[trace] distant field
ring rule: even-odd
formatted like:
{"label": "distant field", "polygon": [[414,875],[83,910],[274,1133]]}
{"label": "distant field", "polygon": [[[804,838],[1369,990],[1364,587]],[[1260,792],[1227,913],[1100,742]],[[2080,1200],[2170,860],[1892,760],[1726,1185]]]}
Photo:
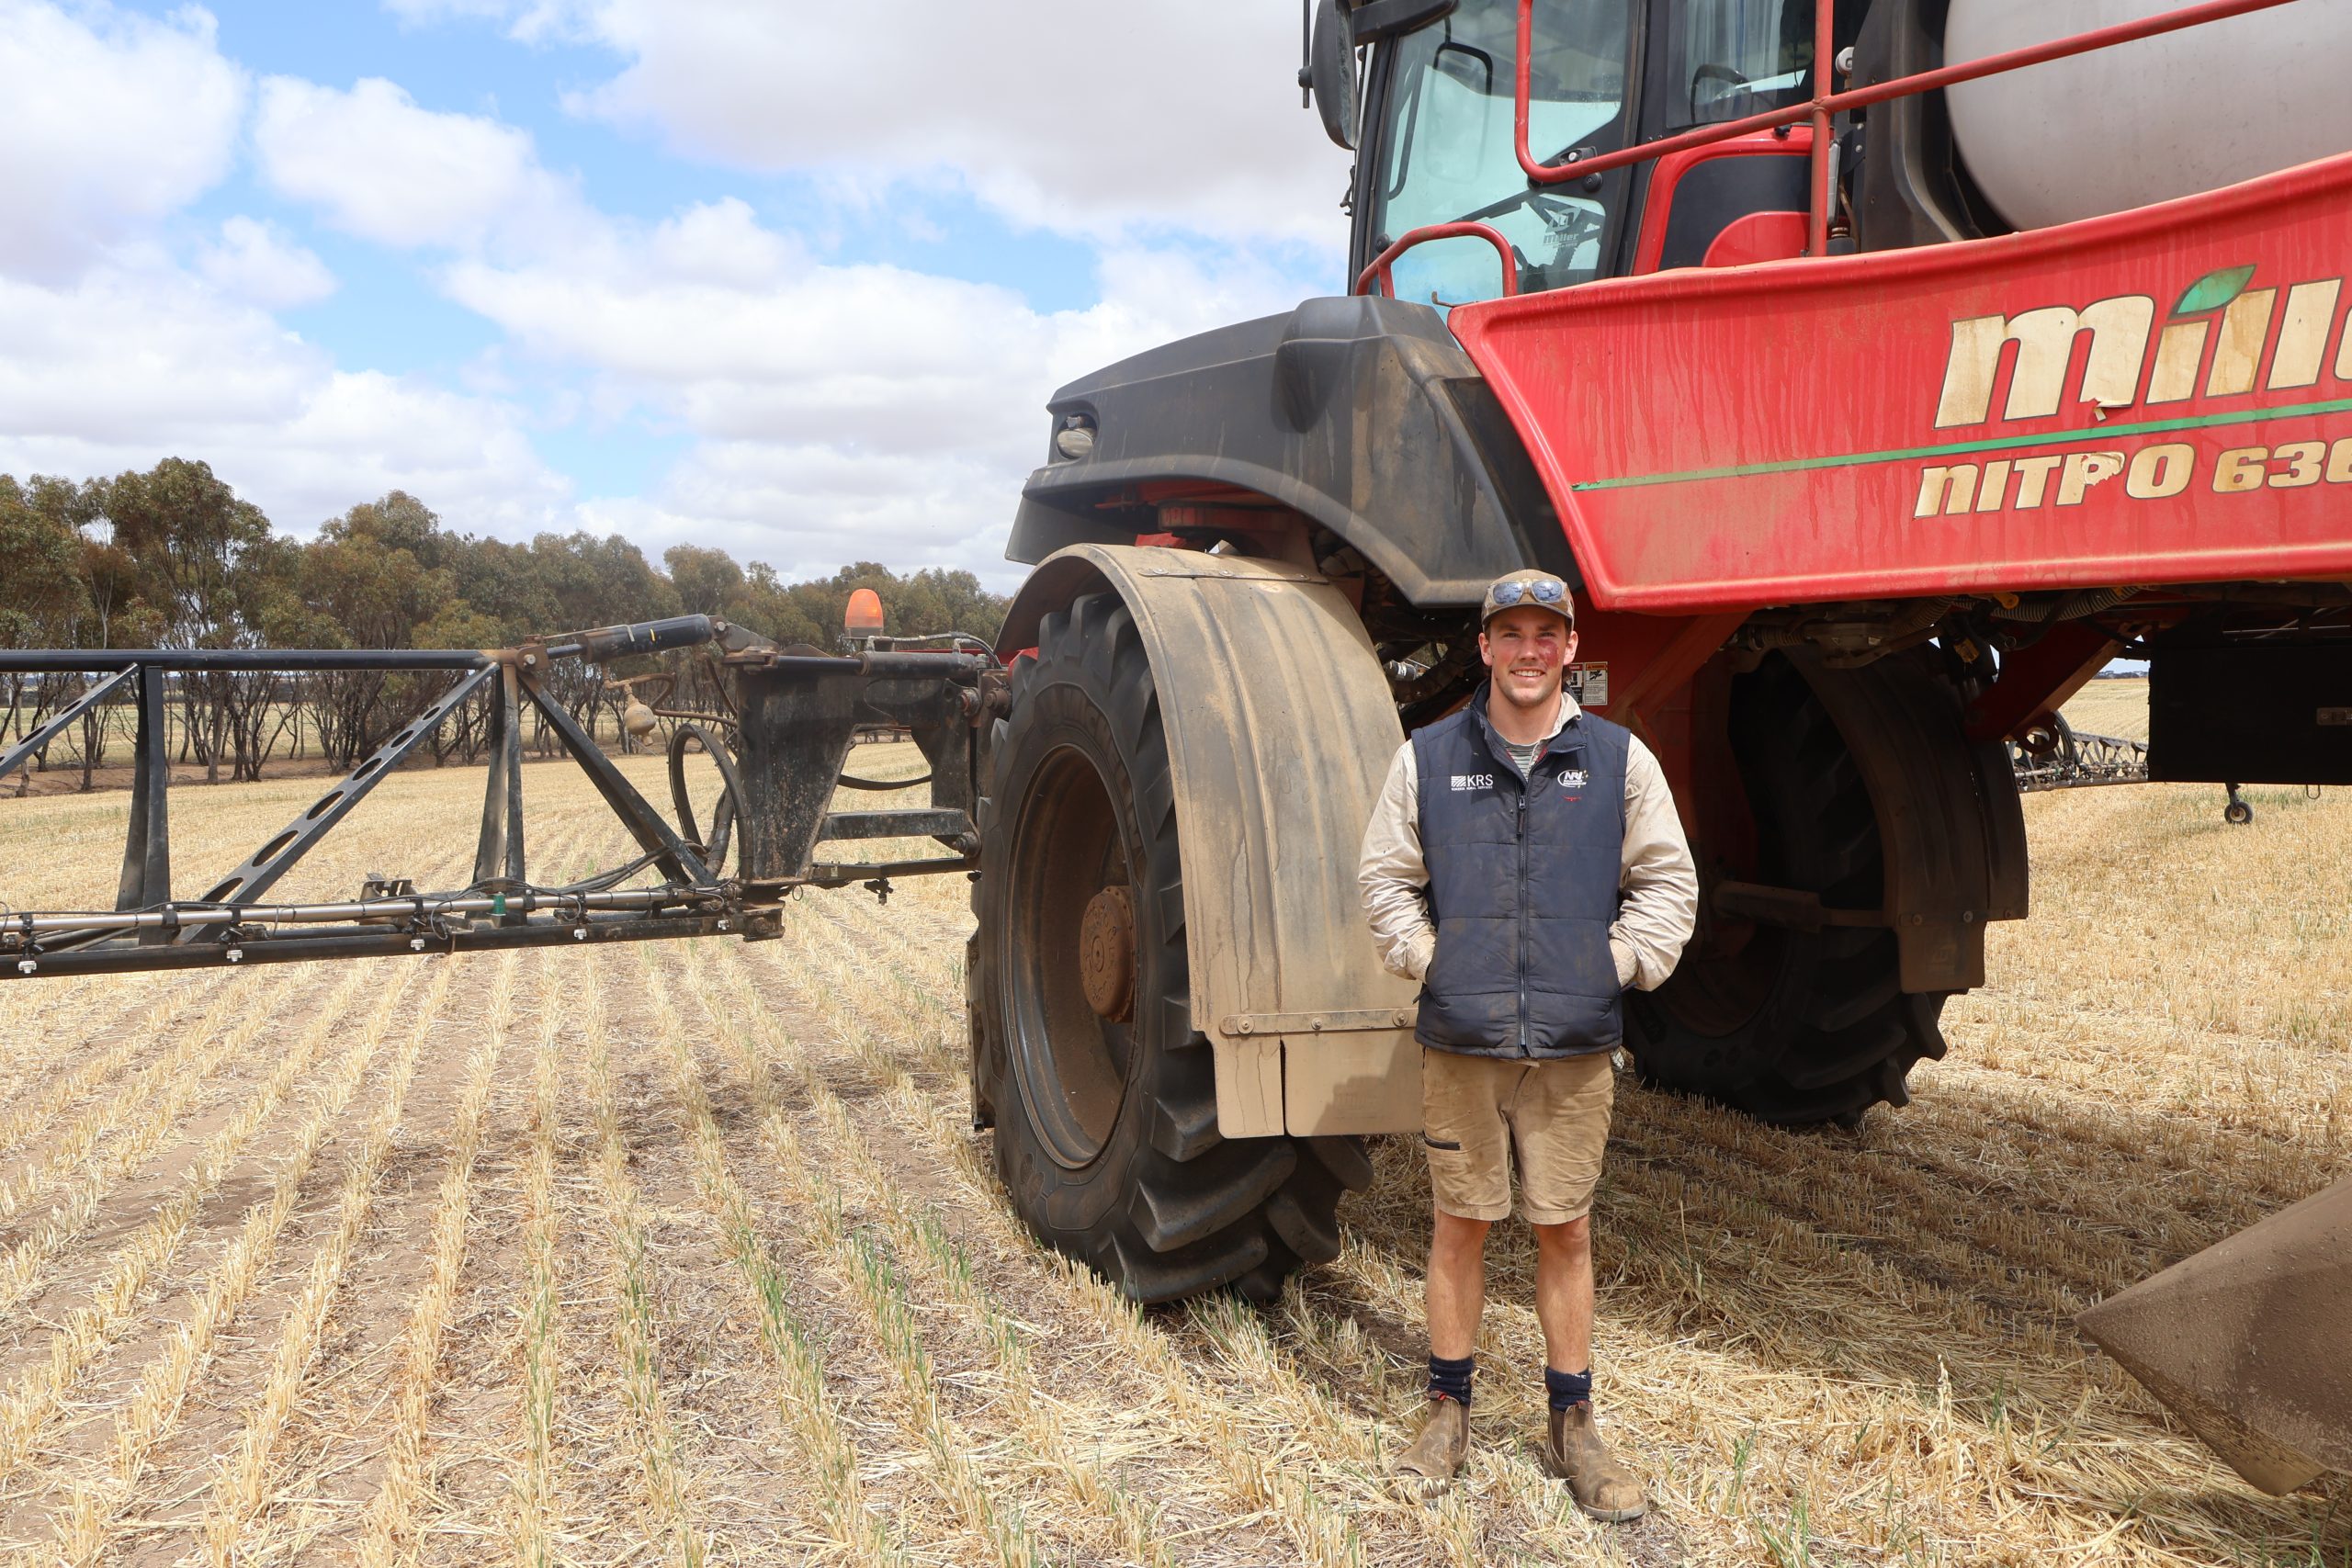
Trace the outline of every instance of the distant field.
{"label": "distant field", "polygon": [[2148,683],[2144,677],[2091,681],[2064,705],[2063,715],[2075,730],[2142,740],[2148,739]]}
{"label": "distant field", "polygon": [[[1951,1056],[1914,1075],[1915,1103],[1848,1133],[1782,1134],[1626,1082],[1598,1217],[1600,1399],[1617,1440],[1652,1479],[1654,1515],[1629,1529],[1588,1526],[1533,1466],[1542,1361],[1524,1232],[1499,1236],[1469,1483],[1437,1508],[1393,1500],[1379,1477],[1417,1409],[1428,1186],[1412,1140],[1381,1142],[1375,1188],[1345,1205],[1346,1251],[1265,1314],[1222,1300],[1139,1314],[1029,1243],[997,1189],[963,1076],[963,879],[796,899],[785,938],[0,987],[0,1549],[29,1562],[1025,1564],[1949,1563],[2339,1564],[2352,1560],[2352,1495],[2343,1483],[2272,1501],[2238,1483],[2070,1328],[2079,1307],[2352,1171],[2352,797],[2278,792],[2251,829],[2224,827],[2214,789],[2129,786],[2030,796],[2036,919],[1994,931],[1990,987],[1949,1007]],[[469,861],[481,776],[468,770],[392,779],[283,891],[346,894],[371,870],[448,883]],[[119,851],[120,795],[0,800],[0,896],[20,907],[105,898]],[[174,833],[184,881],[231,864],[311,800],[308,782],[177,794]],[[536,874],[578,874],[625,856],[576,772],[530,773]],[[2098,682],[2068,710],[2111,732],[2137,683]]]}

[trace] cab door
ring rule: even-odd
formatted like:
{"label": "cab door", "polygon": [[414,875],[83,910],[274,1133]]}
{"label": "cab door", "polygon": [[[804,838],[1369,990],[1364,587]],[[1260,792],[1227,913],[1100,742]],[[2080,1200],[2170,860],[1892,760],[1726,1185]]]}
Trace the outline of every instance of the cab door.
{"label": "cab door", "polygon": [[[1512,247],[1519,292],[1561,288],[1621,271],[1628,170],[1558,185],[1534,186],[1519,166],[1514,149],[1518,0],[1463,0],[1449,12],[1414,30],[1379,42],[1372,59],[1355,189],[1351,276],[1399,234],[1431,224],[1468,220],[1499,230]],[[1530,142],[1540,158],[1625,146],[1638,113],[1628,86],[1637,81],[1645,0],[1539,0],[1531,51]],[[1400,257],[1394,271],[1397,298],[1444,308],[1504,293],[1501,271],[1494,249],[1476,239],[1430,242]]]}

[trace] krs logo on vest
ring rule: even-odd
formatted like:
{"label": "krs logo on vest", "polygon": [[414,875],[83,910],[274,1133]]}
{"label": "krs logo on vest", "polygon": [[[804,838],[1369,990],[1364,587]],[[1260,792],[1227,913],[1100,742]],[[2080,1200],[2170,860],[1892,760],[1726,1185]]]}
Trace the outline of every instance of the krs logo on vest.
{"label": "krs logo on vest", "polygon": [[1451,774],[1451,786],[1453,791],[1460,791],[1491,789],[1494,785],[1494,775],[1490,773]]}

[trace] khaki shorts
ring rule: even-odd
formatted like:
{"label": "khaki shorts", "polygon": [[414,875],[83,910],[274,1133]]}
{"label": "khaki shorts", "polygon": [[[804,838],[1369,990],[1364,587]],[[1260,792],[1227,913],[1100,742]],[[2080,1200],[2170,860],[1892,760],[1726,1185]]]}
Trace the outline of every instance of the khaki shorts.
{"label": "khaki shorts", "polygon": [[1613,1100],[1613,1053],[1605,1051],[1564,1059],[1541,1061],[1476,1057],[1423,1047],[1424,1138],[1436,1208],[1458,1218],[1493,1222],[1510,1213],[1510,1179],[1515,1152],[1523,1216],[1530,1224],[1553,1225],[1589,1214],[1600,1174]]}

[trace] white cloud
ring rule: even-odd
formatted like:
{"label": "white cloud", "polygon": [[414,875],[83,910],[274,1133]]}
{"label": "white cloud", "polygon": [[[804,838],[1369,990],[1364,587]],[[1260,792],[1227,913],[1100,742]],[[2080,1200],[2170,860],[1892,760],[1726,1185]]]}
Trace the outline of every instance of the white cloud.
{"label": "white cloud", "polygon": [[843,173],[864,183],[952,170],[992,206],[1021,222],[1091,237],[1118,228],[1172,226],[1220,236],[1289,237],[1338,252],[1346,231],[1338,206],[1348,162],[1298,103],[1298,11],[1289,5],[1069,4],[1064,0],[906,0],[883,13],[863,6],[752,6],[720,0],[390,0],[406,17],[501,12],[518,36],[593,39],[628,62],[617,76],[571,99],[578,111],[653,130],[682,152],[756,170]]}
{"label": "white cloud", "polygon": [[493,243],[516,251],[576,243],[597,227],[570,182],[542,168],[528,133],[489,118],[424,109],[399,85],[379,78],[362,79],[348,93],[283,75],[264,82],[253,133],[263,175],[278,193],[317,207],[331,225],[363,238],[399,247],[473,247]]}
{"label": "white cloud", "polygon": [[198,258],[198,271],[226,296],[268,309],[287,309],[316,302],[334,293],[338,282],[316,254],[290,240],[274,225],[238,215],[223,221],[219,240],[202,246]]}
{"label": "white cloud", "polygon": [[260,310],[228,300],[191,275],[163,267],[103,266],[64,288],[0,280],[0,472],[91,476],[151,466],[168,455],[200,458],[285,527],[303,532],[327,517],[397,486],[425,497],[457,526],[517,535],[560,521],[568,487],[538,460],[510,406],[372,372],[344,372]]}
{"label": "white cloud", "polygon": [[788,580],[824,575],[853,560],[873,558],[901,571],[936,566],[971,570],[1000,591],[1010,590],[1025,571],[1001,559],[1018,488],[1007,489],[1001,465],[953,450],[919,458],[899,453],[865,452],[837,445],[792,445],[773,441],[708,441],[697,444],[648,498],[589,500],[577,509],[585,527],[628,536],[654,559],[672,544],[684,542],[726,548],[741,560],[764,560]]}
{"label": "white cloud", "polygon": [[210,14],[188,6],[161,20],[116,10],[102,3],[66,9],[37,0],[0,0],[0,273],[58,281],[70,276],[98,254],[195,199],[227,173],[246,95],[245,73],[218,53]]}
{"label": "white cloud", "polygon": [[1180,253],[1123,245],[1102,257],[1102,301],[1085,310],[1039,313],[1012,289],[884,265],[821,264],[732,198],[688,209],[640,236],[517,267],[461,260],[445,274],[450,297],[500,324],[519,346],[549,360],[586,365],[624,378],[674,412],[714,434],[748,435],[791,418],[801,434],[913,432],[903,439],[930,447],[946,433],[1010,421],[1028,432],[1057,381],[1166,339],[1295,303],[1300,281],[1245,254],[1227,253],[1215,272]]}
{"label": "white cloud", "polygon": [[[299,530],[396,486],[427,496],[459,525],[516,534],[569,521],[569,484],[538,459],[514,403],[363,369],[348,371],[273,320],[270,311],[321,300],[337,283],[320,257],[274,224],[236,215],[194,243],[185,266],[171,258],[166,222],[229,175],[250,93],[246,73],[219,53],[212,17],[191,6],[159,21],[95,2],[67,8],[36,0],[0,0],[0,471],[85,477],[150,466],[168,455],[201,458],[285,526]],[[424,112],[390,84],[366,81],[346,95],[281,78],[269,83],[255,137],[281,189],[319,202],[354,231],[404,243],[493,242],[508,225],[539,222],[557,232],[576,231],[582,209],[566,183],[540,168],[526,135],[491,121]]]}
{"label": "white cloud", "polygon": [[383,0],[383,7],[406,26],[424,26],[452,19],[490,20],[505,24],[511,35],[527,42],[553,37],[571,37],[577,31],[573,6],[569,0]]}
{"label": "white cloud", "polygon": [[[714,435],[800,440],[859,439],[926,447],[983,440],[1014,416],[1002,395],[1008,385],[1029,384],[1033,409],[1042,397],[1053,328],[1010,290],[879,265],[823,266],[780,241],[763,264],[757,259],[748,210],[729,202],[664,224],[639,246],[512,269],[462,262],[447,275],[451,298],[499,323],[518,348],[552,362],[586,367],[625,381],[639,400]],[[734,230],[732,244],[678,256],[684,231]]]}
{"label": "white cloud", "polygon": [[480,19],[506,20],[515,8],[505,0],[383,0],[383,8],[409,26],[427,25],[451,19]]}
{"label": "white cloud", "polygon": [[1235,320],[1289,308],[1302,293],[1298,280],[1230,252],[1214,270],[1182,254],[1129,247],[1104,255],[1101,301],[1087,309],[1041,313],[1010,289],[882,265],[822,264],[732,200],[691,209],[646,233],[616,232],[610,245],[514,267],[461,261],[445,275],[450,297],[499,324],[520,355],[591,373],[604,417],[650,416],[697,438],[656,494],[639,503],[590,502],[591,514],[627,527],[651,549],[682,539],[718,543],[786,570],[824,570],[860,556],[917,565],[956,563],[1009,577],[996,563],[1023,477],[1043,455],[1046,399],[1061,381],[1149,346]]}
{"label": "white cloud", "polygon": [[[856,7],[761,7],[708,0],[384,0],[405,23],[496,18],[516,37],[602,44],[628,62],[614,78],[568,99],[575,111],[650,130],[689,157],[812,177],[833,213],[899,227],[933,220],[914,193],[967,189],[1012,220],[1079,236],[1100,255],[1100,300],[1086,310],[1040,312],[1011,288],[888,265],[828,264],[814,247],[764,227],[740,200],[702,204],[650,229],[618,223],[534,256],[463,253],[440,273],[447,294],[503,329],[502,376],[526,365],[584,376],[580,417],[688,432],[694,444],[648,496],[583,502],[584,513],[656,547],[681,538],[719,543],[787,570],[820,570],[855,557],[973,565],[1002,581],[1016,574],[995,565],[1023,477],[1041,456],[1048,393],[1071,377],[1186,333],[1288,307],[1335,282],[1346,229],[1337,207],[1348,158],[1327,143],[1291,85],[1296,18],[1276,7],[1095,6],[910,0],[883,26]],[[1263,258],[1290,242],[1312,247],[1317,276],[1301,278]]]}
{"label": "white cloud", "polygon": [[[1019,572],[996,564],[1023,477],[1042,453],[1045,399],[1058,382],[1150,345],[1293,302],[1330,280],[1289,276],[1265,257],[1303,238],[1337,266],[1339,156],[1284,87],[1295,37],[1277,17],[1195,15],[1196,7],[981,7],[922,0],[882,28],[866,14],[674,1],[656,13],[641,0],[386,0],[404,22],[493,14],[517,36],[602,42],[630,63],[577,104],[723,163],[802,172],[836,197],[831,218],[919,231],[936,214],[909,193],[969,189],[1014,220],[1080,236],[1100,256],[1099,301],[1082,310],[1037,310],[1014,288],[884,265],[827,262],[827,243],[766,227],[741,200],[708,201],[650,227],[598,214],[571,175],[546,168],[528,132],[489,116],[427,109],[396,83],[369,77],[345,89],[283,75],[263,82],[249,128],[256,179],[345,233],[428,256],[438,285],[503,333],[446,384],[341,367],[268,313],[326,298],[337,280],[295,232],[242,215],[168,255],[164,221],[225,175],[248,92],[200,11],[160,22],[29,0],[0,0],[0,89],[31,81],[45,93],[24,135],[0,138],[0,197],[36,220],[0,231],[0,471],[105,474],[176,454],[199,457],[296,529],[397,485],[424,496],[458,526],[513,535],[548,526],[616,526],[652,551],[687,538],[805,573],[859,558],[970,566],[1006,584]],[[532,450],[516,389],[529,388],[541,423],[635,438],[684,434],[686,451],[646,495],[577,501]],[[25,115],[0,94],[0,131]]]}

